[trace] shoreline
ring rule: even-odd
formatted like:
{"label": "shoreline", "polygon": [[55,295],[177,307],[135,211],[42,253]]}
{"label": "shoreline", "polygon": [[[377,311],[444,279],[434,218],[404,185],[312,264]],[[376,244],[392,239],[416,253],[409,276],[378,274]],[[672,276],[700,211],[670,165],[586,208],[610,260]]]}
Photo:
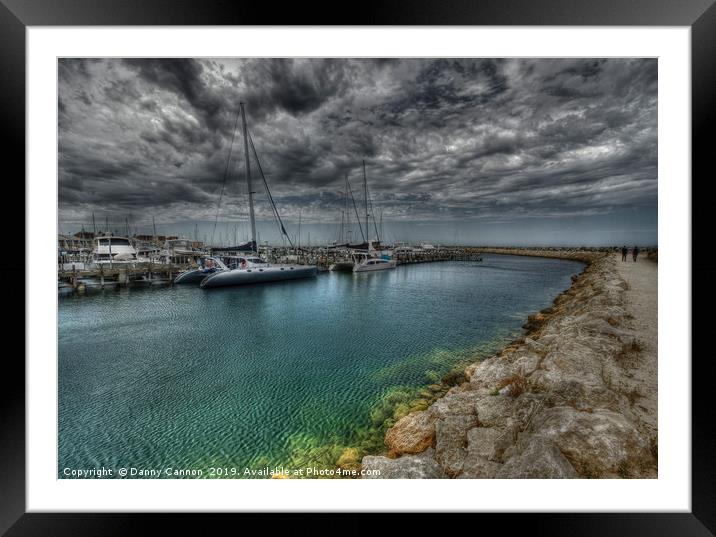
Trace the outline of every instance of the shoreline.
{"label": "shoreline", "polygon": [[570,287],[555,298],[551,306],[529,316],[524,326],[526,333],[489,358],[469,365],[464,371],[465,381],[451,388],[426,409],[406,415],[385,433],[386,455],[367,455],[361,460],[363,469],[377,470],[382,478],[657,478],[658,445],[655,412],[636,404],[645,396],[637,381],[642,378],[643,386],[655,385],[656,378],[643,379],[647,375],[656,376],[656,370],[639,371],[643,344],[633,332],[633,317],[627,310],[627,282],[619,275],[613,254],[602,251],[513,248],[481,248],[480,252],[576,260],[587,264]]}

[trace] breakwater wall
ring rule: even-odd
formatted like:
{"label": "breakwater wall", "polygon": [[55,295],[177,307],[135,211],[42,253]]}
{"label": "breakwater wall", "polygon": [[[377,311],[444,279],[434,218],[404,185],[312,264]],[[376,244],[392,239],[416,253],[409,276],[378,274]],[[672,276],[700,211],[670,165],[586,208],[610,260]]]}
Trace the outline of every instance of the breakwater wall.
{"label": "breakwater wall", "polygon": [[372,478],[657,478],[657,430],[640,416],[638,401],[643,396],[632,380],[639,365],[640,342],[634,337],[626,307],[626,283],[618,274],[613,255],[599,251],[480,248],[481,252],[581,260],[587,264],[568,290],[558,296],[550,307],[529,316],[525,325],[525,334],[494,356],[472,364],[465,371],[466,381],[452,388],[426,410],[411,413],[399,420],[385,435],[386,455],[363,457],[362,468],[372,471]]}

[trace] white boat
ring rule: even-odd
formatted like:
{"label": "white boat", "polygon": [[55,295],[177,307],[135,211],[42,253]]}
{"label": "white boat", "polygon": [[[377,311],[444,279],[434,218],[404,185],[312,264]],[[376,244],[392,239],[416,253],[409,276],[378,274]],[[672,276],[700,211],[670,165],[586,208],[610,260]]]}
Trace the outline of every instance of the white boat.
{"label": "white boat", "polygon": [[124,237],[103,236],[95,238],[95,247],[93,253],[93,261],[97,264],[120,263],[126,264],[141,261],[138,257],[137,251],[132,245],[129,239]]}
{"label": "white boat", "polygon": [[385,257],[378,257],[376,256],[372,247],[372,241],[369,241],[369,248],[367,253],[354,254],[355,264],[354,262],[353,272],[365,272],[390,269],[394,269],[397,265],[396,260]]}
{"label": "white boat", "polygon": [[355,265],[352,272],[365,272],[390,269],[394,269],[397,264],[395,260],[389,259],[367,257]]}
{"label": "white boat", "polygon": [[[269,264],[256,253],[239,258],[239,266],[216,272],[205,277],[200,284],[200,288],[211,288],[288,280],[311,277],[315,277],[317,273],[317,267],[312,265],[284,264]],[[240,109],[244,142],[245,168],[249,206],[251,233],[250,244],[255,248],[257,244],[257,239],[253,197],[254,190],[252,186],[249,145],[249,136],[243,103],[240,103]],[[263,174],[253,142],[251,140],[251,146],[271,204],[274,214],[283,233],[288,237],[270,193],[267,182]]]}
{"label": "white boat", "polygon": [[317,274],[317,266],[282,264],[271,264],[258,257],[247,257],[241,263],[239,268],[216,272],[205,277],[200,284],[200,288],[208,288],[239,285],[270,282],[302,278],[313,277]]}

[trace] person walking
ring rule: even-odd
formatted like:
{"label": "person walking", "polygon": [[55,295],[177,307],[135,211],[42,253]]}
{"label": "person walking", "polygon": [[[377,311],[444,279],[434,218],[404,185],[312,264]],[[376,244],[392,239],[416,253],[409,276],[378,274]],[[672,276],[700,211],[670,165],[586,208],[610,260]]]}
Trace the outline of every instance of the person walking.
{"label": "person walking", "polygon": [[635,262],[637,261],[637,257],[639,253],[639,248],[635,245],[632,251],[633,257],[633,261]]}
{"label": "person walking", "polygon": [[621,250],[622,256],[622,262],[628,261],[627,260],[627,258],[628,250],[626,246],[623,246]]}

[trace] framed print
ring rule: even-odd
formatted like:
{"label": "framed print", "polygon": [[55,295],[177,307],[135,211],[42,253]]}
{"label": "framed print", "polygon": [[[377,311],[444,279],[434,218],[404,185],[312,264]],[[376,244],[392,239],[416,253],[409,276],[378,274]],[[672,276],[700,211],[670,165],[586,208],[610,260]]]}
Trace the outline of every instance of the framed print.
{"label": "framed print", "polygon": [[[26,181],[7,181],[25,201],[24,358],[7,358],[15,367],[3,396],[2,527],[9,535],[141,532],[137,513],[186,513],[319,512],[352,513],[393,512],[475,513],[503,526],[514,521],[554,533],[618,534],[714,534],[714,470],[707,386],[714,366],[694,348],[691,336],[705,333],[705,316],[692,314],[691,285],[711,273],[699,255],[705,248],[707,223],[692,218],[707,159],[705,131],[711,124],[715,9],[710,2],[613,4],[578,3],[557,9],[552,3],[413,5],[394,3],[368,6],[352,20],[319,20],[294,8],[276,14],[209,4],[110,6],[2,0],[3,121],[9,158]],[[16,264],[8,263],[3,275],[18,281]]]}

